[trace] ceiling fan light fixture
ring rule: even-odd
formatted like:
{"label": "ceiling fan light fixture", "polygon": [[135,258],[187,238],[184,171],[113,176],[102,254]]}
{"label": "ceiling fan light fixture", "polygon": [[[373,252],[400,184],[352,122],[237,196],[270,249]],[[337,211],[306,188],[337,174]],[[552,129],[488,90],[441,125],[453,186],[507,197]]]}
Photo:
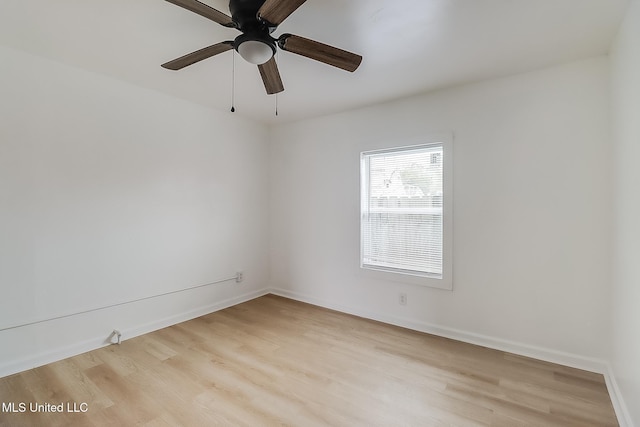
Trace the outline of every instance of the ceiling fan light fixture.
{"label": "ceiling fan light fixture", "polygon": [[264,41],[260,40],[244,40],[237,47],[237,51],[243,59],[250,63],[254,64],[261,65],[269,61],[275,53],[275,46]]}
{"label": "ceiling fan light fixture", "polygon": [[275,55],[278,48],[291,53],[303,56],[316,61],[351,72],[355,71],[361,63],[362,56],[303,37],[285,33],[276,39],[271,35],[284,20],[308,0],[229,0],[230,16],[198,0],[166,0],[166,1],[211,20],[225,27],[234,28],[242,33],[233,40],[226,40],[190,53],[163,64],[162,67],[171,70],[178,70],[232,49],[236,50],[243,59],[257,66],[268,95],[276,94],[284,90]]}

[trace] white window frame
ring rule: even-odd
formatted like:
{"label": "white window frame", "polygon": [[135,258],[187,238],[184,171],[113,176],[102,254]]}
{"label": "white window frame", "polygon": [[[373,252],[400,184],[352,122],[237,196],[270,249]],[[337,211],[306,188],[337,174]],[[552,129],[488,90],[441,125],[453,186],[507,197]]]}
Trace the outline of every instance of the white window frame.
{"label": "white window frame", "polygon": [[[371,278],[425,286],[448,290],[453,290],[453,157],[452,137],[448,135],[439,135],[435,138],[430,138],[423,143],[408,146],[394,147],[360,152],[360,199],[361,203],[360,214],[360,253],[359,257],[361,274]],[[363,227],[364,213],[363,203],[368,191],[364,188],[368,184],[366,175],[364,159],[367,155],[399,152],[413,149],[428,148],[436,145],[441,145],[443,149],[443,202],[442,273],[440,277],[409,271],[389,270],[364,264],[364,238]]]}

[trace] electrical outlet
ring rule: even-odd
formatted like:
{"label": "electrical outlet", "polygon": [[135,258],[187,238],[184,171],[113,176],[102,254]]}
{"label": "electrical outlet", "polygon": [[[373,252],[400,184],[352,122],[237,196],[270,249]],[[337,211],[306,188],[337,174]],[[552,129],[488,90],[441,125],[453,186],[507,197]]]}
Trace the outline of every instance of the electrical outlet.
{"label": "electrical outlet", "polygon": [[242,271],[238,271],[236,274],[236,283],[241,283],[243,280],[243,273]]}
{"label": "electrical outlet", "polygon": [[407,305],[407,295],[408,294],[400,292],[402,293],[399,293],[399,298],[398,300],[400,305]]}

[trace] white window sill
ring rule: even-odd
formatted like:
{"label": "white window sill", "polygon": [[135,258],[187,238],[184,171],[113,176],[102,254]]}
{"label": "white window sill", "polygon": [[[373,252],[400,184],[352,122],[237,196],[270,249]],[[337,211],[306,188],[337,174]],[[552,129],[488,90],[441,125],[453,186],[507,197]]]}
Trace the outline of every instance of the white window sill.
{"label": "white window sill", "polygon": [[445,275],[441,278],[430,277],[425,275],[407,273],[395,272],[385,270],[377,269],[373,267],[366,266],[368,267],[361,266],[359,269],[359,274],[364,277],[371,279],[382,280],[414,285],[424,286],[439,289],[452,291],[453,287],[452,278]]}

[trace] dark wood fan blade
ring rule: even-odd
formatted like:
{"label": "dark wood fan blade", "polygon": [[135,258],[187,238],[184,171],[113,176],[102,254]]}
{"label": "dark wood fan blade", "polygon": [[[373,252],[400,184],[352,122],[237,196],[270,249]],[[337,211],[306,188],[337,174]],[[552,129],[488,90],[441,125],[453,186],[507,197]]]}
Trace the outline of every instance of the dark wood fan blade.
{"label": "dark wood fan blade", "polygon": [[165,0],[171,3],[193,12],[220,24],[227,27],[236,27],[236,25],[232,19],[227,15],[207,5],[196,0]]}
{"label": "dark wood fan blade", "polygon": [[273,56],[270,60],[265,63],[258,66],[259,71],[263,81],[267,94],[275,94],[284,91],[284,87],[282,82],[275,58]]}
{"label": "dark wood fan blade", "polygon": [[229,41],[225,41],[199,50],[188,54],[164,64],[161,67],[172,70],[179,70],[185,67],[213,56],[229,50],[233,49],[233,42]]}
{"label": "dark wood fan blade", "polygon": [[279,25],[291,14],[307,0],[266,0],[259,10],[258,15],[261,19],[275,25]]}
{"label": "dark wood fan blade", "polygon": [[279,38],[278,45],[284,50],[301,55],[314,60],[351,72],[355,71],[359,66],[362,60],[362,56],[306,38],[289,34],[285,34]]}

